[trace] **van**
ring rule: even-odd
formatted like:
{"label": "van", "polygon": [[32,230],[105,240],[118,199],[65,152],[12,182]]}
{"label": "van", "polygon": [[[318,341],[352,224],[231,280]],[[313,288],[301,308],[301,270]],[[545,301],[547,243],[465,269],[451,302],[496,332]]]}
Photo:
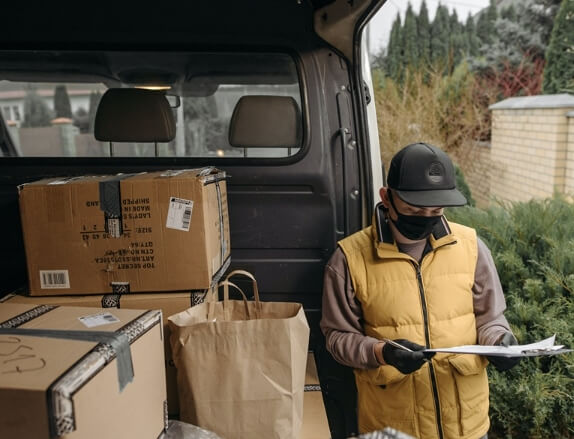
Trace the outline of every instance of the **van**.
{"label": "van", "polygon": [[[364,28],[385,0],[250,0],[244,1],[163,2],[159,4],[91,2],[57,6],[44,2],[25,8],[15,1],[2,6],[3,19],[0,46],[0,218],[2,235],[0,296],[27,285],[26,262],[18,203],[18,186],[46,177],[148,172],[213,166],[226,172],[228,197],[232,269],[249,270],[257,279],[262,300],[302,302],[311,328],[310,346],[315,358],[332,438],[344,438],[356,433],[353,371],[336,363],[327,351],[319,326],[324,267],[340,240],[369,224],[383,179],[372,87]],[[168,142],[106,142],[94,137],[95,112],[102,95],[110,88],[162,88],[173,103],[176,123],[176,138]],[[246,117],[239,123],[232,117],[243,104]]]}

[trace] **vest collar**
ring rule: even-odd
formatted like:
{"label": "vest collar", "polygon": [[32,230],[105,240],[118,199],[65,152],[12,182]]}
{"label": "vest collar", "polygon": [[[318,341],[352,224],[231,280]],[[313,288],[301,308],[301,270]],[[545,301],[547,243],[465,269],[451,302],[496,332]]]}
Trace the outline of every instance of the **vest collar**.
{"label": "vest collar", "polygon": [[[396,258],[411,258],[407,255],[400,252],[393,236],[390,226],[388,222],[386,209],[381,201],[375,208],[372,229],[372,235],[377,251],[377,255],[381,258],[391,257]],[[433,229],[428,241],[432,249],[435,250],[445,245],[451,244],[456,242],[456,238],[452,233],[446,218],[443,216],[441,220]]]}

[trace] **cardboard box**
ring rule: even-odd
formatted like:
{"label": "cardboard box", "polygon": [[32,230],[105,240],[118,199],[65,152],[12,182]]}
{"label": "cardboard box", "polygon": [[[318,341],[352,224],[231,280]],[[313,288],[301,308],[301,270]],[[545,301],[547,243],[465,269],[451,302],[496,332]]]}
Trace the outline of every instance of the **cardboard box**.
{"label": "cardboard box", "polygon": [[0,430],[5,438],[35,438],[92,439],[111,438],[156,439],[166,428],[166,397],[161,316],[160,311],[150,311],[115,309],[103,312],[94,308],[0,303],[0,379]]}
{"label": "cardboard box", "polygon": [[168,412],[170,416],[177,416],[179,412],[179,399],[177,387],[177,370],[172,359],[170,340],[170,329],[167,323],[167,318],[171,315],[178,313],[198,303],[202,303],[206,293],[194,291],[180,292],[134,294],[120,295],[116,294],[73,296],[55,296],[33,297],[20,294],[10,294],[0,299],[0,302],[51,305],[108,308],[137,309],[158,309],[162,311],[164,322],[164,343]]}
{"label": "cardboard box", "polygon": [[304,402],[303,413],[303,420],[300,439],[330,439],[331,435],[325,409],[316,366],[313,353],[308,354],[305,382]]}
{"label": "cardboard box", "polygon": [[170,171],[108,176],[91,176],[46,179],[19,186],[19,199],[26,254],[30,296],[131,292],[174,291],[209,288],[229,266],[230,245],[225,173],[212,168]]}

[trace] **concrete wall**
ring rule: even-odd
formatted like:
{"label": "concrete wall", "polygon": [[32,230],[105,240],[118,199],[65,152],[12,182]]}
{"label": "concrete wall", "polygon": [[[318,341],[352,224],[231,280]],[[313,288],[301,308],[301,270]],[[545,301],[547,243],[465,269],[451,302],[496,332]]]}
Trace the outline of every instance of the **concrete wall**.
{"label": "concrete wall", "polygon": [[492,165],[490,171],[490,198],[512,201],[525,201],[535,198],[539,199],[552,196],[555,191],[564,193],[574,187],[574,145],[569,155],[568,136],[571,118],[566,116],[574,109],[574,96],[566,94],[560,95],[547,95],[513,98],[507,99],[491,106],[492,114],[492,136],[490,158]]}

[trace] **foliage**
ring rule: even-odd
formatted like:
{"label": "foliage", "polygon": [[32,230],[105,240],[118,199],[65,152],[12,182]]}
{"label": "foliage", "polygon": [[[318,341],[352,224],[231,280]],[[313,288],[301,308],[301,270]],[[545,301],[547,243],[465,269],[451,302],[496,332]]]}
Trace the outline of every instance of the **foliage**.
{"label": "foliage", "polygon": [[388,163],[393,154],[403,146],[413,142],[424,141],[437,145],[447,151],[454,152],[461,146],[479,139],[488,138],[490,131],[490,114],[487,106],[495,101],[490,100],[493,93],[479,85],[464,62],[449,76],[443,77],[440,69],[423,71],[419,70],[407,70],[404,81],[401,85],[390,78],[375,74],[375,97],[383,162]]}
{"label": "foliage", "polygon": [[446,64],[449,52],[449,41],[450,37],[449,28],[449,17],[448,8],[443,5],[439,5],[436,11],[435,17],[431,26],[431,60],[434,65],[442,64]]}
{"label": "foliage", "polygon": [[498,15],[495,0],[490,0],[490,3],[488,7],[480,13],[477,22],[477,26],[476,28],[478,37],[481,42],[486,45],[490,44],[495,41],[496,35],[496,29],[495,22]]}
{"label": "foliage", "polygon": [[404,62],[408,65],[415,66],[419,65],[419,54],[417,24],[417,20],[409,2],[406,13],[404,25],[401,36],[403,39],[402,43],[403,57]]}
{"label": "foliage", "polygon": [[459,166],[455,166],[456,187],[465,197],[467,200],[467,206],[475,206],[476,203],[472,196],[471,190],[466,181],[463,173]]}
{"label": "foliage", "polygon": [[483,68],[481,74],[477,76],[477,81],[484,87],[490,87],[496,94],[493,99],[499,100],[514,96],[527,95],[527,96],[540,94],[542,87],[542,81],[544,66],[544,60],[538,57],[532,57],[526,52],[514,66],[509,58],[503,59],[498,65],[492,64]]}
{"label": "foliage", "polygon": [[55,87],[54,96],[54,107],[55,117],[59,117],[72,118],[72,112],[70,99],[65,85],[59,85]]}
{"label": "foliage", "polygon": [[431,24],[429,20],[428,10],[425,1],[423,1],[420,8],[419,14],[416,18],[418,43],[419,45],[418,49],[421,65],[427,65],[430,63],[431,55]]}
{"label": "foliage", "polygon": [[479,46],[480,42],[477,35],[474,20],[470,14],[467,18],[465,25],[465,32],[467,40],[468,53],[471,58],[478,55]]}
{"label": "foliage", "polygon": [[541,89],[542,75],[545,60],[544,55],[548,42],[548,35],[552,25],[551,18],[555,15],[556,8],[553,4],[557,0],[526,0],[517,4],[516,8],[512,5],[501,9],[495,14],[492,1],[490,6],[479,15],[478,22],[489,30],[480,32],[477,24],[477,31],[479,35],[480,47],[477,55],[471,56],[468,60],[472,70],[483,82],[490,82],[494,88],[498,88],[497,100],[513,96],[540,94]]}
{"label": "foliage", "polygon": [[564,0],[524,0],[519,3],[519,7],[517,13],[520,17],[522,23],[527,31],[538,34],[541,41],[544,45],[548,44],[554,23],[555,17],[562,1]]}
{"label": "foliage", "polygon": [[[541,87],[545,55],[553,19],[560,0],[527,0],[504,7],[494,0],[474,18],[469,15],[464,24],[460,22],[454,9],[450,15],[448,7],[439,3],[433,21],[429,23],[427,5],[423,0],[419,14],[415,15],[409,3],[403,24],[398,13],[391,31],[388,48],[376,57],[376,67],[382,68],[387,75],[400,85],[405,80],[407,70],[411,72],[416,69],[440,71],[445,75],[451,75],[462,61],[466,61],[482,83],[493,81],[493,87],[488,88],[497,89],[496,100],[514,96],[539,94]],[[563,63],[571,68],[574,62]],[[571,57],[574,52],[570,51],[567,56]]]}
{"label": "foliage", "polygon": [[[416,68],[427,69],[440,67],[446,71],[451,72],[462,59],[467,55],[472,48],[477,51],[478,41],[474,33],[474,23],[467,25],[460,22],[455,10],[450,15],[447,6],[439,4],[433,21],[430,23],[426,1],[422,1],[418,16],[413,10],[409,2],[405,16],[404,23],[401,23],[400,14],[397,15],[392,27],[386,54],[377,55],[376,67],[384,69],[385,73],[396,81],[401,82],[405,77],[405,70]],[[466,20],[472,22],[472,17]]]}
{"label": "foliage", "polygon": [[39,96],[34,88],[30,87],[27,91],[24,101],[24,119],[21,127],[38,127],[49,126],[52,119],[52,113],[45,101]]}
{"label": "foliage", "polygon": [[561,4],[551,36],[550,44],[547,51],[547,63],[544,73],[544,92],[550,94],[568,92],[574,92],[574,0],[564,0]]}
{"label": "foliage", "polygon": [[[530,343],[547,337],[555,333],[559,344],[574,347],[574,321],[571,317],[574,310],[574,223],[571,219],[574,214],[574,205],[558,194],[551,199],[497,205],[486,210],[469,207],[448,210],[449,219],[475,228],[480,236],[490,248],[505,292],[507,307],[505,314],[520,343]],[[507,372],[499,372],[489,367],[491,398],[491,423],[490,438],[527,437],[531,438],[572,437],[574,433],[574,354],[566,354],[553,357],[524,358],[519,365]]]}

